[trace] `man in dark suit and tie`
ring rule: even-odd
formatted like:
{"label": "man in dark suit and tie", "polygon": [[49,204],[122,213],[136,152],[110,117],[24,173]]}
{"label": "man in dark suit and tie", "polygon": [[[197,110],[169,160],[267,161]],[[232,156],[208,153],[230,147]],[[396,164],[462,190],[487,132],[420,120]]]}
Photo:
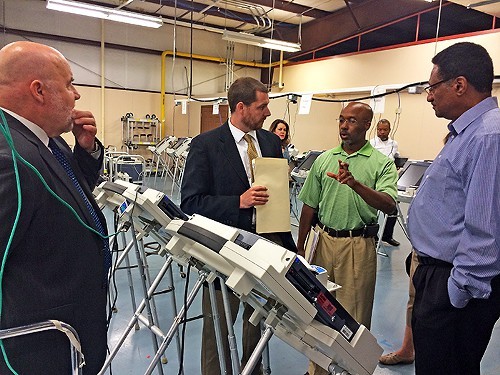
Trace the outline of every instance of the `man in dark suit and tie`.
{"label": "man in dark suit and tie", "polygon": [[[110,262],[109,245],[104,237],[106,233],[106,222],[92,195],[103,159],[103,146],[95,137],[97,131],[94,117],[90,112],[74,110],[75,102],[80,96],[73,84],[73,76],[68,62],[57,50],[41,44],[29,42],[14,42],[0,49],[0,203],[0,257],[5,264],[1,274],[1,329],[9,328],[49,320],[59,320],[71,325],[78,332],[86,364],[83,368],[84,375],[95,375],[101,368],[106,355],[106,311],[107,277]],[[63,333],[54,330],[3,340],[6,355],[0,356],[0,374],[12,374],[8,364],[17,374],[70,374],[71,368],[69,342]],[[19,154],[37,170],[54,193],[72,207],[81,220],[95,231],[85,228],[71,211],[50,193],[35,172],[18,157],[13,161],[12,144]],[[76,137],[73,152],[60,135],[71,130]]]}
{"label": "man in dark suit and tie", "polygon": [[[270,116],[268,90],[261,82],[249,77],[237,79],[230,87],[228,93],[228,100],[231,113],[230,119],[220,127],[196,137],[192,140],[186,164],[181,191],[181,209],[188,214],[197,213],[231,226],[255,233],[255,206],[266,204],[269,197],[265,186],[251,186],[252,174],[249,155],[255,154],[265,157],[283,157],[279,138],[274,134],[262,129],[264,120]],[[208,288],[203,289],[203,310],[204,318],[203,327],[201,367],[203,375],[211,375],[220,374],[220,369],[215,339]],[[246,364],[260,337],[260,328],[252,325],[248,320],[252,312],[251,306],[245,305],[243,317],[243,344],[242,367]],[[219,314],[223,317],[221,325],[227,371],[232,375],[231,364],[221,293],[217,290],[218,308]],[[267,234],[267,238],[291,250],[297,251],[290,232]],[[239,301],[237,297],[231,294],[232,321],[234,322],[238,313]],[[259,374],[262,366],[257,366],[252,374]]]}

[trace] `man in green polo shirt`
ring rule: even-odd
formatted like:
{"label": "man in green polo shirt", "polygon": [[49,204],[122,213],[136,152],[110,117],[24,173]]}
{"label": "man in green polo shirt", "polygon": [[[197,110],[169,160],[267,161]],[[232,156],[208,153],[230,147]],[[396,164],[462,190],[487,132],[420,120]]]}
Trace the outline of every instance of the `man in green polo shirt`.
{"label": "man in green polo shirt", "polygon": [[[342,110],[338,120],[341,145],[325,152],[316,159],[298,197],[304,203],[300,219],[298,241],[298,253],[304,255],[304,245],[316,211],[320,222],[316,228],[319,232],[319,239],[312,263],[325,267],[331,280],[343,287],[335,293],[336,298],[356,320],[370,329],[376,277],[376,267],[375,236],[377,232],[377,210],[390,214],[396,210],[397,188],[397,172],[393,161],[372,147],[366,139],[366,133],[370,127],[374,111],[368,105],[358,102],[351,102]],[[326,374],[318,365],[310,364],[309,375]]]}

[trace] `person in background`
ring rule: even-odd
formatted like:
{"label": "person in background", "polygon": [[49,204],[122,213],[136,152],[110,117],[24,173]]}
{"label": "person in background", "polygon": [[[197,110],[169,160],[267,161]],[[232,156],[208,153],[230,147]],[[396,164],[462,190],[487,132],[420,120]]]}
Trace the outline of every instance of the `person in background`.
{"label": "person in background", "polygon": [[494,76],[492,59],[484,47],[474,43],[462,42],[453,45],[438,53],[432,60],[433,66],[427,88],[427,101],[432,104],[436,117],[450,120],[448,126],[451,136],[428,169],[409,208],[408,226],[411,243],[418,256],[418,266],[413,277],[415,296],[412,319],[413,338],[415,349],[415,370],[417,375],[439,374],[480,375],[480,363],[486,349],[496,322],[500,316],[500,200],[498,196],[500,176],[500,112],[497,99],[491,96]]}
{"label": "person in background", "polygon": [[290,161],[290,155],[288,151],[288,147],[290,143],[290,131],[288,123],[286,121],[279,119],[275,119],[272,123],[269,129],[269,131],[275,134],[280,138],[281,142],[281,146],[284,158]]}
{"label": "person in background", "polygon": [[[84,227],[70,210],[55,198],[44,186],[33,170],[17,159],[20,193],[19,198],[11,148],[3,131],[0,135],[0,257],[6,262],[1,281],[2,295],[1,328],[5,329],[48,320],[59,320],[72,326],[78,333],[85,358],[84,375],[94,375],[102,368],[106,355],[107,333],[106,307],[108,270],[111,261],[108,240]],[[73,109],[80,96],[73,84],[73,77],[69,64],[60,52],[48,46],[36,43],[22,41],[9,44],[0,50],[0,88],[1,126],[10,133],[16,150],[23,158],[36,168],[53,192],[69,204],[86,224],[102,235],[106,235],[106,222],[92,195],[103,159],[103,146],[96,138],[96,123],[92,113]],[[13,370],[22,375],[71,374],[70,347],[67,337],[59,331],[52,330],[4,340],[5,354],[0,360],[0,374],[11,374],[7,361]],[[73,152],[60,135],[71,131],[76,139]],[[20,216],[7,254],[9,239],[13,232],[18,208]]]}
{"label": "person in background", "polygon": [[370,142],[373,147],[381,152],[393,160],[397,157],[399,157],[398,144],[396,141],[390,138],[391,126],[390,121],[386,119],[382,119],[378,121],[376,128],[377,136],[371,139]]}
{"label": "person in background", "polygon": [[[228,225],[255,233],[255,206],[267,204],[269,196],[265,186],[256,185],[252,186],[252,175],[249,149],[253,149],[257,156],[283,158],[279,139],[269,131],[262,129],[265,119],[270,116],[268,91],[265,85],[250,77],[243,77],[236,80],[229,89],[228,98],[231,114],[229,120],[222,126],[193,138],[187,159],[181,189],[181,209],[188,214],[199,214]],[[203,289],[203,327],[201,365],[203,375],[221,374],[208,288]],[[243,315],[243,344],[242,367],[246,364],[260,337],[260,327],[253,326],[248,320],[253,312],[251,306],[245,304]],[[228,374],[232,374],[231,361],[221,291],[217,290],[216,294],[218,311],[220,315],[226,367]],[[268,233],[262,236],[295,252],[296,247],[290,232]],[[238,313],[240,301],[234,294],[230,293],[231,321],[235,321]],[[257,365],[251,374],[262,374],[261,366]]]}
{"label": "person in background", "polygon": [[[371,139],[370,142],[372,146],[383,154],[394,160],[395,157],[399,157],[398,146],[397,142],[389,137],[391,129],[389,120],[385,119],[381,119],[377,124],[376,131],[377,129],[377,136]],[[387,216],[386,222],[382,236],[382,241],[383,241],[392,246],[400,246],[399,242],[393,238],[394,228],[397,221],[397,211]]]}
{"label": "person in background", "polygon": [[[341,112],[338,120],[341,145],[322,153],[314,162],[298,198],[304,203],[300,218],[297,247],[300,255],[305,255],[304,245],[316,212],[320,222],[315,228],[319,233],[319,239],[312,262],[326,269],[331,281],[343,286],[334,294],[337,299],[356,321],[370,329],[374,296],[377,264],[374,238],[378,232],[377,211],[392,213],[396,209],[397,189],[397,173],[395,165],[391,160],[374,149],[366,138],[366,133],[371,124],[373,113],[369,105],[359,102],[350,102]],[[310,375],[326,374],[327,372],[312,362],[308,371]]]}

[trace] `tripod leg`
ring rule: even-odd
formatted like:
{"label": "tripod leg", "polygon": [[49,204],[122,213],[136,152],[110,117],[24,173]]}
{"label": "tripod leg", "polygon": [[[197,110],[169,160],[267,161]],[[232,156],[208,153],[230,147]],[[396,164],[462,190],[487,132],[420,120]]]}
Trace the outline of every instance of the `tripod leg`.
{"label": "tripod leg", "polygon": [[187,298],[186,303],[181,309],[175,318],[173,323],[166,335],[165,334],[164,339],[161,344],[144,375],[150,375],[153,371],[164,352],[167,348],[171,341],[178,328],[184,317],[186,311],[188,310],[207,277],[207,273],[201,273],[196,283],[193,287]]}
{"label": "tripod leg", "polygon": [[[229,319],[226,319],[230,352],[232,363],[233,374],[240,374],[240,361],[238,353],[237,342],[234,332],[233,322]],[[230,306],[228,291],[223,279],[219,277],[221,284],[221,290],[224,302],[225,316],[230,317],[232,316]]]}
{"label": "tripod leg", "polygon": [[376,249],[375,249],[377,254],[386,257],[388,257],[388,254],[384,251],[380,251],[380,248],[382,240],[383,235],[387,221],[388,216],[387,214],[383,214],[384,216],[383,222],[380,228],[379,233],[378,239],[376,245]]}
{"label": "tripod leg", "polygon": [[215,288],[212,282],[209,286],[210,299],[212,311],[212,316],[214,325],[214,329],[216,338],[217,347],[219,355],[219,362],[221,374],[227,374],[223,341],[220,324],[220,316],[218,311]]}
{"label": "tripod leg", "polygon": [[251,374],[254,368],[257,364],[263,352],[267,346],[269,341],[274,334],[274,330],[271,326],[267,326],[263,333],[261,338],[258,343],[254,351],[250,357],[246,365],[242,370],[241,375],[247,375]]}

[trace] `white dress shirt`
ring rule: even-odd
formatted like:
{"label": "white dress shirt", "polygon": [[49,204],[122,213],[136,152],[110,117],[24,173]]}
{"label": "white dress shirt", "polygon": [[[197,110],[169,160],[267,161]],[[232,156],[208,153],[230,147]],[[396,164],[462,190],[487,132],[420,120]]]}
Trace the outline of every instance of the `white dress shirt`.
{"label": "white dress shirt", "polygon": [[383,141],[377,136],[370,140],[371,145],[376,149],[393,160],[394,160],[395,157],[399,157],[398,146],[398,145],[396,141],[389,138],[385,141]]}
{"label": "white dress shirt", "polygon": [[247,133],[246,133],[231,124],[230,120],[228,120],[229,128],[232,134],[236,144],[239,154],[244,166],[249,182],[250,186],[252,185],[251,180],[252,180],[250,160],[249,160],[247,151],[248,147],[247,143],[243,138],[245,134],[249,134],[252,138],[256,149],[259,156],[262,156],[255,129]]}

